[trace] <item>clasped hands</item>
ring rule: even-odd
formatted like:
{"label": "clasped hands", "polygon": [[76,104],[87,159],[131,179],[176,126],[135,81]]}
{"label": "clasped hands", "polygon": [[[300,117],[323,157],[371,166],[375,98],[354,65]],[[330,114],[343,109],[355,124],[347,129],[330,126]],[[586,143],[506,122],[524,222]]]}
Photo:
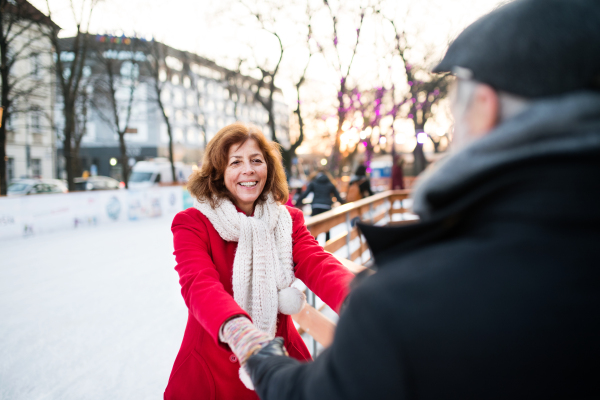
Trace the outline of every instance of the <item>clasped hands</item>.
{"label": "clasped hands", "polygon": [[247,377],[249,376],[252,382],[255,382],[255,367],[264,359],[273,356],[289,356],[284,346],[284,342],[282,338],[276,338],[272,340],[267,334],[257,329],[247,317],[243,316],[238,316],[224,323],[219,336],[221,341],[228,344],[233,352],[239,360],[241,366],[240,373],[240,378],[245,385],[250,389],[255,389]]}

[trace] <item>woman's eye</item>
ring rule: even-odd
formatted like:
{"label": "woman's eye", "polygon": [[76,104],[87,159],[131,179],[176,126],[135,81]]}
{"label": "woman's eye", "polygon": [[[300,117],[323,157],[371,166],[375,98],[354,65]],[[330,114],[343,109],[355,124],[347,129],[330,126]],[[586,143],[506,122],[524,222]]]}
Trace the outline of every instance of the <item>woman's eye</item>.
{"label": "woman's eye", "polygon": [[256,160],[252,160],[257,163],[262,163],[262,160],[258,159],[254,159]]}

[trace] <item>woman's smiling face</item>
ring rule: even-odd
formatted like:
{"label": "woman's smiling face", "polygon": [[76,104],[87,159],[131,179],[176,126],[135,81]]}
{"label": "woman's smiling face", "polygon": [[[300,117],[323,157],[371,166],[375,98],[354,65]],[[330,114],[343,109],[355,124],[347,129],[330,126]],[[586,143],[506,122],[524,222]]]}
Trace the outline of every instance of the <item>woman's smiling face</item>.
{"label": "woman's smiling face", "polygon": [[264,155],[255,140],[249,139],[241,145],[236,143],[230,147],[228,153],[228,164],[224,176],[224,182],[226,187],[233,197],[235,204],[248,215],[252,214],[255,201],[261,194],[267,179],[268,170]]}

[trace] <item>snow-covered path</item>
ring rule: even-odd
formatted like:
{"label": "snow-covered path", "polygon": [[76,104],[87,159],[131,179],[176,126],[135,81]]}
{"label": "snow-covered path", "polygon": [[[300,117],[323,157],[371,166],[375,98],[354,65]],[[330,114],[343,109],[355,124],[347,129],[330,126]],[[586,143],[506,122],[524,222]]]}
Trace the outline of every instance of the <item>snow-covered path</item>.
{"label": "snow-covered path", "polygon": [[87,399],[161,399],[186,323],[187,311],[180,294],[172,249],[171,218],[162,218],[91,227],[5,241],[0,242],[0,399]]}

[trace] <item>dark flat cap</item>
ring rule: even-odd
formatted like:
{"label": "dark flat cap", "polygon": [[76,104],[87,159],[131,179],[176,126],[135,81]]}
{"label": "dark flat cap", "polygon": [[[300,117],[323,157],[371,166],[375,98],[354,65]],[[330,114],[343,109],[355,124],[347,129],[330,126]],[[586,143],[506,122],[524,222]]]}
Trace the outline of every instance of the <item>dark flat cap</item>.
{"label": "dark flat cap", "polygon": [[530,98],[553,96],[568,92],[587,89],[600,90],[600,0],[517,0],[500,7],[484,16],[465,29],[450,46],[443,60],[434,68],[432,72],[452,72],[457,66],[471,71],[473,79],[503,91]]}

